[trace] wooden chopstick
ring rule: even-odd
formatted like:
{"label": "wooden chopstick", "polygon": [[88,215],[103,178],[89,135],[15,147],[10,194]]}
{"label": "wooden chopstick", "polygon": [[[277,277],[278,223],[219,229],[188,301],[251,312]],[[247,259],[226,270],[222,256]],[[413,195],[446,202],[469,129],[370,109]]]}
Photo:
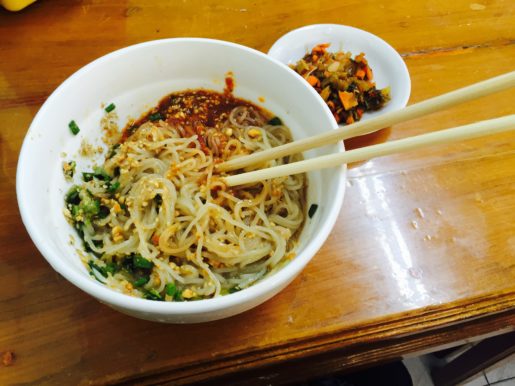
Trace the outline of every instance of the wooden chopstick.
{"label": "wooden chopstick", "polygon": [[393,141],[335,154],[331,154],[297,162],[235,175],[224,178],[224,182],[229,186],[240,185],[280,177],[326,168],[334,167],[343,164],[407,151],[438,144],[450,143],[466,139],[470,139],[515,129],[515,114],[504,117],[482,121],[466,125],[398,140]]}
{"label": "wooden chopstick", "polygon": [[406,107],[400,110],[388,112],[373,118],[350,125],[326,132],[322,134],[302,139],[267,150],[236,158],[217,165],[218,171],[227,171],[239,169],[250,165],[263,162],[271,159],[275,159],[337,142],[341,140],[370,133],[389,126],[429,114],[455,105],[510,88],[515,86],[515,71],[492,78]]}

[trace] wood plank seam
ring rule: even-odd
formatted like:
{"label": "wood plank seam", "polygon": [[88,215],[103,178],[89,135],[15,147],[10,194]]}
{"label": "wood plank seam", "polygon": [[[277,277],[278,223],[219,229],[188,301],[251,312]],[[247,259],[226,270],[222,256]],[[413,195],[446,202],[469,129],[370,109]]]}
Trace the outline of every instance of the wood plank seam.
{"label": "wood plank seam", "polygon": [[457,52],[465,50],[469,50],[495,48],[504,47],[509,46],[515,44],[515,39],[497,39],[499,40],[488,41],[483,43],[477,44],[472,44],[459,46],[443,47],[437,47],[405,52],[400,52],[401,57],[406,58],[416,58],[426,56],[431,56],[437,54],[444,54]]}

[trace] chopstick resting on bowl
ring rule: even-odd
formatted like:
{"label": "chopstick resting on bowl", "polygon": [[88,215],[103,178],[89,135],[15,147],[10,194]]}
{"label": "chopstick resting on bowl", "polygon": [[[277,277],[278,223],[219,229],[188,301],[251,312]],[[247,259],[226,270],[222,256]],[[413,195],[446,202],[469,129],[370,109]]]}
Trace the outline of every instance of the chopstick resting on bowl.
{"label": "chopstick resting on bowl", "polygon": [[235,158],[217,165],[217,171],[228,171],[240,169],[247,166],[305,151],[314,148],[335,143],[342,140],[370,133],[386,127],[420,117],[446,108],[513,87],[515,83],[515,71],[513,71],[445,94],[411,105],[399,110],[385,113],[376,117],[318,135],[302,139],[249,155]]}
{"label": "chopstick resting on bowl", "polygon": [[334,167],[346,163],[354,162],[373,158],[417,149],[433,145],[449,143],[498,133],[515,129],[515,114],[504,117],[482,121],[449,129],[429,133],[344,152],[322,156],[306,160],[231,176],[224,178],[226,185],[231,186],[246,184],[268,179],[286,176],[326,168]]}
{"label": "chopstick resting on bowl", "polygon": [[[510,88],[515,85],[515,71],[450,92],[407,107],[397,111],[390,112],[380,116],[323,134],[296,141],[248,156],[239,157],[218,165],[219,171],[228,171],[242,168],[246,166],[296,153],[313,148],[333,143],[337,141],[372,132],[387,126],[419,117],[454,105],[496,92]],[[503,117],[489,120],[380,144],[341,153],[327,155],[280,166],[258,170],[246,173],[225,177],[224,181],[229,186],[239,185],[326,168],[334,167],[343,164],[416,149],[428,146],[465,140],[515,129],[515,114]]]}

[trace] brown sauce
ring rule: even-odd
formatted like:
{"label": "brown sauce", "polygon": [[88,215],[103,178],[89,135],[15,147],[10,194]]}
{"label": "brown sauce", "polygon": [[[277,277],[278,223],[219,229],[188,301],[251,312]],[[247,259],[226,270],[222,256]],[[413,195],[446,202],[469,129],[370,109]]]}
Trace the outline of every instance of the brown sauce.
{"label": "brown sauce", "polygon": [[[149,121],[157,121],[162,120],[173,126],[181,126],[185,135],[197,136],[204,152],[209,153],[211,152],[206,143],[205,133],[207,128],[221,129],[233,109],[240,106],[250,107],[263,116],[265,122],[279,119],[265,109],[256,105],[249,101],[234,97],[231,92],[234,85],[233,77],[226,76],[226,88],[223,93],[210,90],[200,89],[185,90],[167,95],[157,105],[134,122],[129,122],[123,130],[121,142],[124,141],[142,125]],[[239,198],[244,200],[249,188],[237,186],[228,189],[230,193]],[[307,215],[306,199],[307,187],[307,181],[302,192],[302,205]],[[212,195],[217,199],[217,192],[221,187],[217,186],[212,189]],[[295,233],[292,238],[294,240],[298,237],[304,224]],[[215,157],[214,162],[223,162],[221,158]],[[260,193],[260,189],[256,188],[254,196]],[[225,136],[220,130],[220,135]]]}
{"label": "brown sauce", "polygon": [[128,137],[140,126],[149,120],[154,121],[163,120],[174,126],[181,125],[191,132],[192,135],[201,133],[207,127],[219,128],[227,119],[230,113],[235,107],[242,106],[251,107],[265,116],[264,117],[269,118],[271,114],[250,102],[236,97],[229,93],[221,93],[209,90],[199,89],[194,90],[189,90],[173,93],[163,98],[156,107],[152,109],[137,120],[124,128],[122,137],[124,141]]}
{"label": "brown sauce", "polygon": [[225,78],[225,83],[226,87],[224,89],[224,94],[230,94],[233,92],[235,85],[234,79],[231,72],[229,72]]}

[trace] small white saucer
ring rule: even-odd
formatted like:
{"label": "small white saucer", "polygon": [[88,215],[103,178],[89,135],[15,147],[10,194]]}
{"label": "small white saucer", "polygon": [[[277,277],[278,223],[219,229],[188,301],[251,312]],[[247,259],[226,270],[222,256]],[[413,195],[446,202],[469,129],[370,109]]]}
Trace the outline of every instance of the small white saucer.
{"label": "small white saucer", "polygon": [[389,111],[397,110],[405,107],[409,99],[411,88],[411,82],[408,70],[402,58],[393,47],[378,37],[368,32],[349,26],[333,24],[320,24],[302,27],[289,32],[276,41],[267,54],[287,65],[295,63],[299,60],[316,45],[322,43],[330,43],[329,51],[340,51],[351,52],[354,56],[363,52],[373,72],[377,88],[381,89],[389,86],[391,90],[391,100],[380,110],[364,114],[364,119]]}

